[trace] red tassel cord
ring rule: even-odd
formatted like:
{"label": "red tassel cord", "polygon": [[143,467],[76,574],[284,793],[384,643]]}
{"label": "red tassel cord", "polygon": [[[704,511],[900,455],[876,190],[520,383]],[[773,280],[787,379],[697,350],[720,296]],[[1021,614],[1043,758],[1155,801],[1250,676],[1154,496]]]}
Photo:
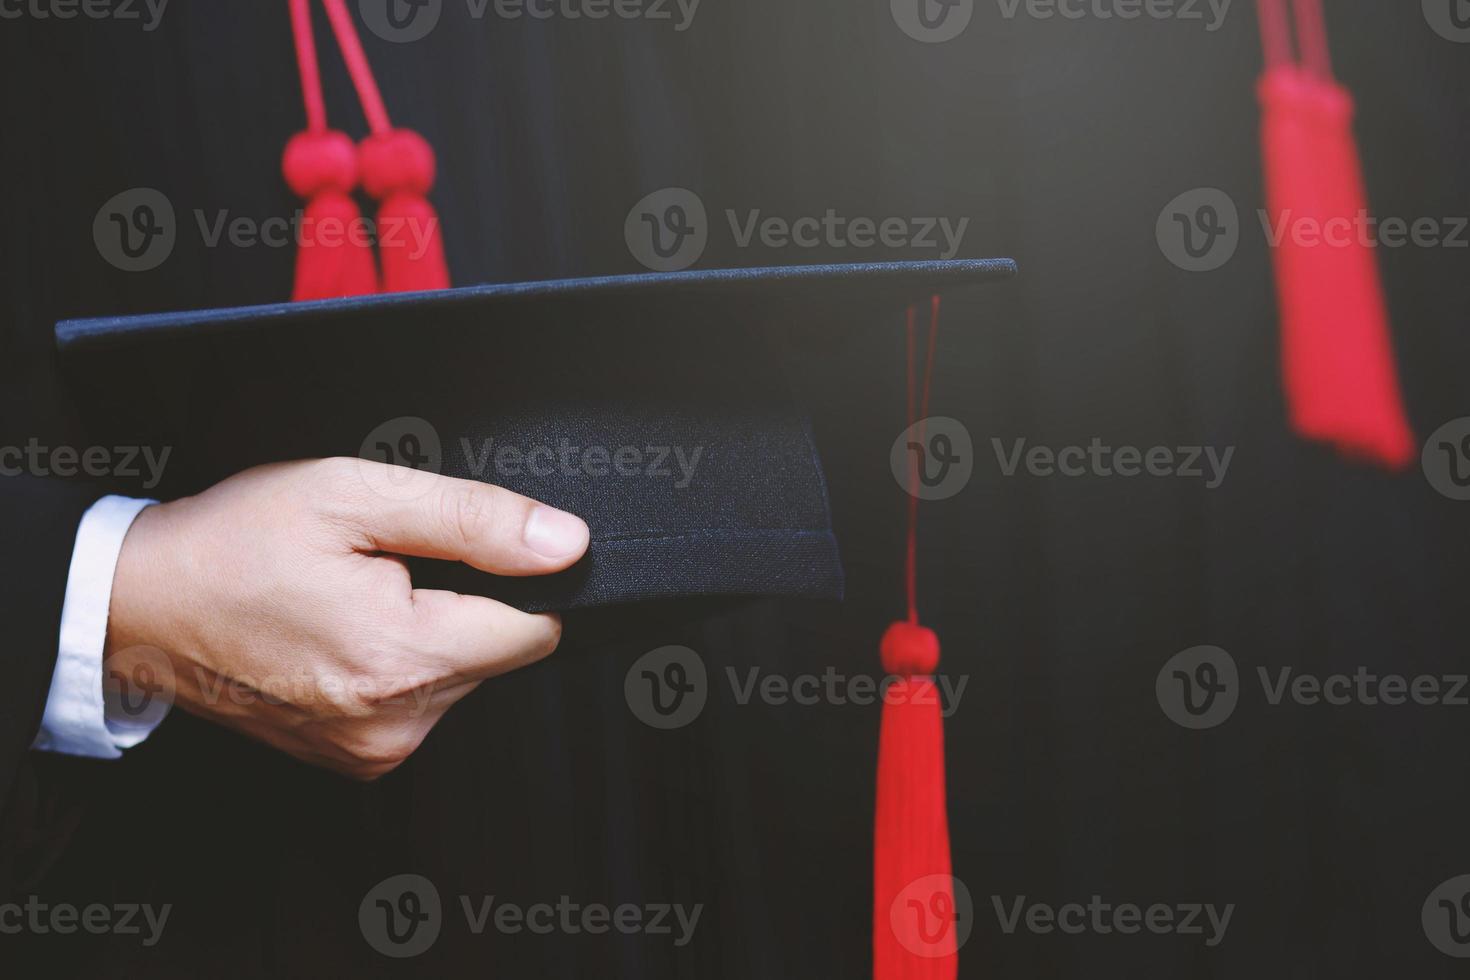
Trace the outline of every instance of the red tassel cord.
{"label": "red tassel cord", "polygon": [[1267,67],[1257,88],[1263,111],[1262,131],[1268,219],[1270,223],[1282,334],[1283,373],[1291,425],[1302,437],[1331,444],[1346,455],[1400,470],[1416,456],[1415,440],[1407,418],[1392,347],[1386,301],[1373,244],[1363,239],[1368,197],[1352,126],[1353,97],[1333,79],[1321,0],[1293,0],[1302,64],[1293,62],[1286,0],[1257,0]]}
{"label": "red tassel cord", "polygon": [[[884,670],[895,679],[888,688],[882,712],[877,770],[874,871],[874,975],[877,980],[952,980],[957,974],[959,928],[952,875],[946,803],[943,732],[939,694],[933,679],[941,654],[936,634],[918,623],[916,582],[918,480],[920,461],[915,453],[910,459],[905,568],[908,617],[889,626],[880,645]],[[915,404],[915,312],[911,306],[907,315],[908,411],[910,428],[918,424],[918,441],[923,444],[922,420],[927,416],[940,303],[937,295],[931,300],[931,316],[921,403]]]}
{"label": "red tassel cord", "polygon": [[376,269],[359,210],[351,194],[359,174],[354,143],[342,132],[328,129],[318,63],[307,0],[290,0],[290,11],[307,119],[307,129],[289,140],[283,158],[283,174],[292,191],[307,201],[298,249],[292,298],[295,302],[377,292]]}
{"label": "red tassel cord", "polygon": [[450,284],[439,218],[427,197],[436,177],[436,162],[433,150],[420,135],[410,130],[393,128],[353,22],[343,0],[324,0],[326,11],[372,132],[360,145],[358,158],[364,190],[380,202],[377,222],[384,292],[398,292],[445,289]]}

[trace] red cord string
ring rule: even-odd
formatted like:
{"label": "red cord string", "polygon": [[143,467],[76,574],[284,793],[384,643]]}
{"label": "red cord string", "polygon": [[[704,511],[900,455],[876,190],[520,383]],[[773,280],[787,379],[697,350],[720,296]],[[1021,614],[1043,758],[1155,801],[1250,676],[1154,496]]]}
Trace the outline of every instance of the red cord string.
{"label": "red cord string", "polygon": [[1257,0],[1258,18],[1267,68],[1287,67],[1295,61],[1290,33],[1290,26],[1285,0]]}
{"label": "red cord string", "polygon": [[1333,75],[1322,0],[1291,0],[1291,17],[1288,13],[1287,0],[1257,0],[1258,16],[1267,68],[1283,67],[1297,63],[1292,44],[1291,20],[1294,16],[1297,43],[1301,53],[1300,63],[1311,73],[1322,79],[1332,79]]}
{"label": "red cord string", "polygon": [[327,119],[317,52],[311,22],[309,0],[290,0],[290,13],[308,129],[314,132],[324,131],[327,127]]}
{"label": "red cord string", "polygon": [[343,0],[323,0],[326,11],[369,126],[374,134],[382,134],[391,130],[392,126],[376,81],[367,59],[351,16]]}
{"label": "red cord string", "polygon": [[906,394],[908,429],[918,428],[914,434],[921,450],[908,452],[910,463],[906,542],[905,575],[908,621],[916,626],[919,622],[917,608],[917,526],[919,497],[918,488],[919,467],[923,464],[921,455],[926,445],[923,421],[928,417],[941,297],[936,294],[931,297],[930,321],[923,379],[918,408],[916,413],[916,311],[913,305],[908,306],[906,319]]}
{"label": "red cord string", "polygon": [[1298,41],[1303,63],[1309,72],[1323,79],[1331,79],[1333,75],[1323,9],[1321,0],[1294,0]]}

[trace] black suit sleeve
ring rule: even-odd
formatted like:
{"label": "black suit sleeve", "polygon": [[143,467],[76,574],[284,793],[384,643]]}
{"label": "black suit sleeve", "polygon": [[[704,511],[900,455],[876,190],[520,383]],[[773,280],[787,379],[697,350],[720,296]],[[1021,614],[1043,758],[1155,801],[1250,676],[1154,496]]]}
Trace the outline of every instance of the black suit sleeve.
{"label": "black suit sleeve", "polygon": [[0,603],[6,627],[0,649],[3,660],[3,680],[0,684],[0,812],[7,810],[16,774],[39,728],[57,656],[59,626],[71,556],[80,519],[99,493],[87,484],[20,476],[0,476]]}

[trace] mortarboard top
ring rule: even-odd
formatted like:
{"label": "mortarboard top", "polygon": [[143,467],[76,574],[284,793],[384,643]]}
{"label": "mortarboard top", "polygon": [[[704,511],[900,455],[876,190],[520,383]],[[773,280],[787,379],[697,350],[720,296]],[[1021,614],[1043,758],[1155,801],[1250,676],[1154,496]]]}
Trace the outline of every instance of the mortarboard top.
{"label": "mortarboard top", "polygon": [[62,321],[55,339],[93,438],[171,451],[161,485],[128,489],[160,498],[192,493],[253,464],[317,456],[363,456],[496,483],[584,517],[593,532],[589,553],[575,568],[547,578],[505,579],[435,561],[414,565],[420,583],[488,594],[527,609],[569,609],[684,596],[769,595],[841,596],[842,577],[821,468],[803,414],[787,390],[778,344],[791,331],[831,337],[834,330],[892,326],[907,305],[941,292],[1011,277],[1013,261],[993,259],[716,270],[533,282],[201,311]]}

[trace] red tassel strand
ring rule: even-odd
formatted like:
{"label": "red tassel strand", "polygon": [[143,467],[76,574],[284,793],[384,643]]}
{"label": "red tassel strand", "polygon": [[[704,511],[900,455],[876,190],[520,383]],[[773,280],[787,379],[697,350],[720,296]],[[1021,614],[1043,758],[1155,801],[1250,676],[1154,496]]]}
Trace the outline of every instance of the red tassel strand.
{"label": "red tassel strand", "polygon": [[[905,564],[908,619],[890,625],[879,648],[885,672],[894,679],[886,691],[880,724],[874,842],[874,975],[877,980],[953,980],[958,970],[958,929],[947,817],[943,732],[940,698],[932,676],[939,664],[940,646],[936,633],[918,623],[916,576],[918,458],[911,456]],[[911,428],[927,414],[940,300],[933,297],[922,401],[915,401],[915,313],[911,307],[907,316],[908,414]]]}
{"label": "red tassel strand", "polygon": [[1320,0],[1296,0],[1295,12],[1304,65],[1293,65],[1285,0],[1258,0],[1267,67],[1257,89],[1263,110],[1262,133],[1266,180],[1267,214],[1275,241],[1273,249],[1282,332],[1283,375],[1292,427],[1303,437],[1333,445],[1344,454],[1395,469],[1406,467],[1416,456],[1415,440],[1405,412],[1391,341],[1387,305],[1373,244],[1362,238],[1368,200],[1352,126],[1352,96],[1332,78]]}

